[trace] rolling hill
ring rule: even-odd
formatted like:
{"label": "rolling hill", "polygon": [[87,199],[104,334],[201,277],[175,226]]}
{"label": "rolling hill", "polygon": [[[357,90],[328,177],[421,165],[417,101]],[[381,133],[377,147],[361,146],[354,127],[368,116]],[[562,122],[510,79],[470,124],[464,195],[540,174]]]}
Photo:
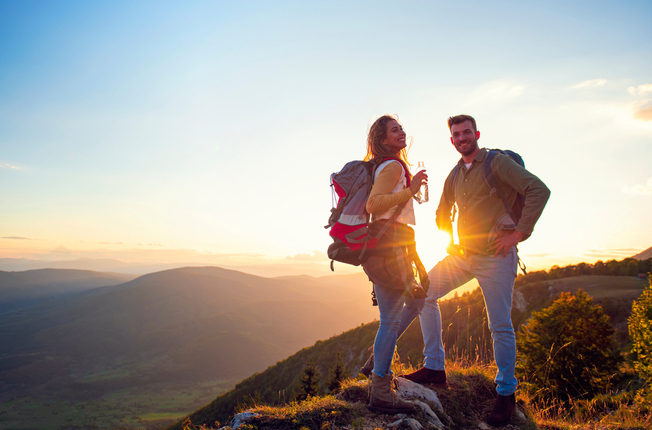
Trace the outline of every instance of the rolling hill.
{"label": "rolling hill", "polygon": [[100,290],[91,295],[83,294],[43,303],[0,317],[0,396],[10,398],[18,392],[36,397],[53,396],[75,400],[94,398],[114,390],[159,383],[240,379],[262,369],[319,339],[325,339],[352,327],[372,320],[377,314],[370,301],[370,284],[363,275],[331,276],[324,278],[299,277],[265,278],[213,267],[194,267],[164,271],[142,276],[126,283]]}
{"label": "rolling hill", "polygon": [[10,272],[0,271],[0,314],[31,306],[40,302],[51,300],[101,287],[117,285],[131,280],[136,276],[117,273],[105,273],[82,270],[42,269],[20,272]]}

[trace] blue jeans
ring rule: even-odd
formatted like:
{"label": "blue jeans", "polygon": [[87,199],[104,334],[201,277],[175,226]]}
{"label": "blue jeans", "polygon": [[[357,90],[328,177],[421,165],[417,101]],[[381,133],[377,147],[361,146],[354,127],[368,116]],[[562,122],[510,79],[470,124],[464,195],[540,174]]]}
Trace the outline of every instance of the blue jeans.
{"label": "blue jeans", "polygon": [[518,257],[514,247],[507,252],[507,257],[488,255],[470,255],[465,258],[450,255],[443,259],[429,272],[430,286],[425,305],[420,316],[424,343],[425,367],[434,370],[445,370],[445,353],[442,341],[442,325],[438,299],[474,278],[478,280],[483,293],[493,340],[494,356],[498,370],[495,380],[498,394],[505,396],[515,393],[518,383],[514,375],[516,359],[516,340],[511,318],[511,311],[513,287],[517,273]]}
{"label": "blue jeans", "polygon": [[418,315],[424,304],[424,300],[417,300],[403,295],[403,290],[396,289],[374,285],[380,316],[380,324],[376,336],[374,344],[374,367],[373,372],[382,377],[391,372],[390,368],[396,345],[398,339]]}

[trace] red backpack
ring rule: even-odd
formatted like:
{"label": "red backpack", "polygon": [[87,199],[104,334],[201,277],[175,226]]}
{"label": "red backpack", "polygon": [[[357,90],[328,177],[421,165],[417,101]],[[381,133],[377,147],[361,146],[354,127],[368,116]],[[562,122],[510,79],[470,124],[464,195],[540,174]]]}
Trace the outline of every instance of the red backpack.
{"label": "red backpack", "polygon": [[366,205],[373,183],[374,176],[377,168],[381,163],[390,159],[399,161],[405,170],[408,186],[410,182],[410,176],[404,163],[400,159],[391,157],[378,160],[363,161],[357,160],[349,162],[338,172],[332,174],[330,179],[334,203],[337,195],[337,203],[331,210],[331,215],[325,228],[330,228],[330,235],[333,239],[333,243],[328,247],[327,255],[331,260],[331,271],[335,260],[357,266],[365,262],[375,248],[379,238],[384,234],[389,225],[397,219],[405,204],[400,205],[388,223],[374,236],[370,235],[368,230],[370,215],[366,210]]}

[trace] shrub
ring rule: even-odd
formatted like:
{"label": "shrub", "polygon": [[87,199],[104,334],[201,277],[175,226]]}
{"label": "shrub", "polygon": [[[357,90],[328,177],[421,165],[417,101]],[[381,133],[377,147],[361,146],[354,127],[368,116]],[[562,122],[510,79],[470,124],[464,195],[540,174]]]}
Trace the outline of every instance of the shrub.
{"label": "shrub", "polygon": [[648,382],[639,392],[637,396],[637,401],[643,403],[648,407],[652,407],[652,388],[649,381],[652,380],[652,277],[651,275],[650,282],[641,295],[638,300],[635,300],[632,305],[632,312],[628,321],[628,328],[632,344],[632,351],[634,358],[634,363],[635,369],[640,377]]}
{"label": "shrub", "polygon": [[587,399],[605,391],[610,386],[612,377],[617,371],[621,357],[611,338],[615,331],[608,316],[604,314],[601,307],[593,304],[592,298],[580,289],[575,296],[564,292],[549,307],[534,313],[529,321],[523,325],[517,337],[518,356],[517,369],[518,376],[525,379],[524,386],[535,399],[567,401],[573,399]]}

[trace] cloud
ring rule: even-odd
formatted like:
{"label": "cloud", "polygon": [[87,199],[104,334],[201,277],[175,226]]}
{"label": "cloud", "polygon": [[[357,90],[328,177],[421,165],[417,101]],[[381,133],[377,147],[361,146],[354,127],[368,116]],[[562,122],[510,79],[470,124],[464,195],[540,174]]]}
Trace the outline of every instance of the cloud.
{"label": "cloud", "polygon": [[624,186],[621,191],[626,194],[637,195],[652,195],[652,177],[649,177],[646,183],[642,185],[638,184],[631,186]]}
{"label": "cloud", "polygon": [[528,254],[524,256],[535,258],[539,258],[548,257],[553,255],[555,254],[545,253],[537,253],[533,254]]}
{"label": "cloud", "polygon": [[600,249],[588,249],[583,255],[594,258],[608,258],[612,259],[621,258],[619,259],[626,258],[641,252],[641,249],[633,248],[628,248],[606,249],[598,248]]}
{"label": "cloud", "polygon": [[34,240],[29,238],[24,237],[8,236],[6,237],[1,237],[4,239],[22,240]]}
{"label": "cloud", "polygon": [[640,85],[637,87],[632,86],[628,88],[628,92],[632,95],[645,96],[646,94],[651,93],[652,95],[652,84],[643,84],[645,85]]}
{"label": "cloud", "polygon": [[18,167],[7,163],[3,164],[0,164],[0,168],[5,168],[17,170],[21,170],[22,169]]}
{"label": "cloud", "polygon": [[122,245],[125,243],[121,242],[99,242],[100,244],[107,245]]}
{"label": "cloud", "polygon": [[592,88],[604,86],[608,81],[605,79],[595,79],[591,80],[588,80],[575,85],[569,88],[574,89]]}
{"label": "cloud", "polygon": [[652,121],[652,102],[647,102],[649,103],[645,104],[639,108],[635,108],[633,115],[634,118],[639,120],[646,121]]}
{"label": "cloud", "polygon": [[72,255],[73,253],[71,250],[63,246],[59,246],[54,249],[50,251],[50,253],[55,254]]}
{"label": "cloud", "polygon": [[650,98],[652,95],[652,84],[644,84],[636,87],[632,86],[628,88],[628,92],[633,96],[640,99],[632,104],[633,113],[632,114],[633,118],[642,121],[652,121],[652,99]]}
{"label": "cloud", "polygon": [[307,253],[297,254],[293,256],[287,256],[286,259],[296,261],[323,261],[328,259],[327,254],[318,250],[314,250],[312,255]]}
{"label": "cloud", "polygon": [[488,98],[495,99],[509,99],[516,98],[522,95],[526,87],[522,85],[515,85],[510,83],[502,82],[497,82],[490,86],[484,90],[484,96]]}

